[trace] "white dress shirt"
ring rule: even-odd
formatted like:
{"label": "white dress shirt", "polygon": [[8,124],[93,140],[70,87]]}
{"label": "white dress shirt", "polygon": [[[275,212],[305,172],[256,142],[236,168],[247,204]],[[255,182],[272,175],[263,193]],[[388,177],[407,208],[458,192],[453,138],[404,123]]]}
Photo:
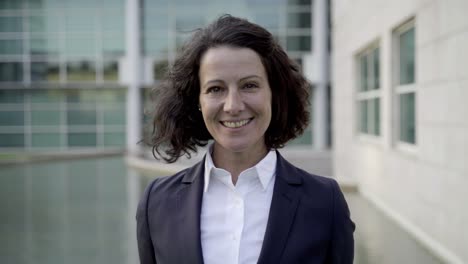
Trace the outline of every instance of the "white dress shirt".
{"label": "white dress shirt", "polygon": [[275,179],[276,163],[277,159],[276,152],[272,150],[256,165],[244,171],[239,176],[235,186],[232,182],[231,175],[228,171],[215,167],[210,154],[212,147],[211,145],[205,159],[204,188],[201,213],[201,241],[204,264],[238,264],[257,263],[262,246],[269,214]]}

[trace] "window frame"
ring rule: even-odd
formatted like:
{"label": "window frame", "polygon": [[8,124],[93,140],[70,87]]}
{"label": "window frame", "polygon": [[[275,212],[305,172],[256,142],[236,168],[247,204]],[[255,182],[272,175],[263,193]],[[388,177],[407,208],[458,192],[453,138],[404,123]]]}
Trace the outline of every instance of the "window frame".
{"label": "window frame", "polygon": [[[381,82],[382,72],[381,62],[382,52],[380,40],[376,40],[357,53],[355,57],[355,62],[356,68],[355,74],[356,78],[355,95],[356,114],[355,123],[356,126],[355,131],[358,137],[373,140],[377,140],[382,138],[382,80]],[[377,114],[372,108],[366,105],[366,114],[368,118],[366,131],[362,131],[362,112],[361,103],[366,102],[371,102],[377,98],[379,102],[379,109]],[[361,64],[363,57],[367,62],[366,89],[362,90],[362,71]],[[376,52],[377,50],[378,62],[378,68],[374,65]],[[375,115],[378,114],[378,124],[375,124]],[[377,82],[374,80],[377,76]],[[376,75],[376,69],[378,70]]]}
{"label": "window frame", "polygon": [[[393,124],[392,128],[393,136],[393,145],[398,149],[407,152],[412,153],[416,152],[418,141],[417,116],[417,45],[416,47],[417,31],[416,22],[414,17],[412,17],[395,28],[392,33],[393,61],[392,70],[393,74],[392,96],[393,116],[392,120]],[[400,39],[402,35],[412,29],[414,30],[414,79],[412,83],[400,84]],[[409,94],[414,93],[414,137],[414,142],[410,142],[402,140],[400,135],[401,121],[400,115],[401,111],[400,96],[404,94]]]}

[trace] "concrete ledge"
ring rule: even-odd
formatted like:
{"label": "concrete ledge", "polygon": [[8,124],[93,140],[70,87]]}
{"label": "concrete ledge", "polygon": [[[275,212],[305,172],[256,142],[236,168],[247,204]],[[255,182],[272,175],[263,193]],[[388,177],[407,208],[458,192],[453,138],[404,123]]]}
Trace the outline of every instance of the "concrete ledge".
{"label": "concrete ledge", "polygon": [[6,158],[0,160],[0,166],[5,166],[23,164],[28,163],[47,162],[64,160],[79,159],[93,158],[97,157],[114,156],[122,155],[126,152],[122,149],[100,150],[96,151],[96,149],[82,149],[80,150],[72,150],[49,152],[20,152],[2,153]]}
{"label": "concrete ledge", "polygon": [[[308,149],[285,148],[280,150],[281,154],[289,161],[295,165],[311,173],[327,177],[334,178],[339,184],[341,189],[345,192],[357,192],[357,185],[355,181],[333,177],[331,171],[331,151],[316,151]],[[150,176],[155,175],[171,175],[189,167],[201,160],[205,153],[205,149],[201,149],[198,153],[193,155],[191,159],[183,157],[175,163],[169,164],[162,161],[156,160],[150,155],[145,155],[145,157],[141,157],[127,156],[125,160],[128,166],[141,172],[142,174]]]}
{"label": "concrete ledge", "polygon": [[364,192],[360,190],[360,194],[366,199],[372,203],[378,210],[382,212],[385,216],[394,221],[413,237],[417,240],[416,241],[428,249],[437,257],[444,263],[457,264],[461,264],[465,263],[462,259],[433,238],[426,233],[420,228],[415,224],[409,221],[404,217],[397,212],[392,209],[377,197],[367,192]]}

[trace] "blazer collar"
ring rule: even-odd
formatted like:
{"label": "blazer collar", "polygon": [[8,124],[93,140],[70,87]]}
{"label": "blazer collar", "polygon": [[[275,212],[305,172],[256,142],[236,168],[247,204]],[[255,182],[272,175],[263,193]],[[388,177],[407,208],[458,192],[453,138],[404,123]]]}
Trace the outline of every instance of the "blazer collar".
{"label": "blazer collar", "polygon": [[[284,250],[300,199],[298,188],[302,183],[302,179],[296,168],[283,158],[277,150],[277,155],[276,178],[267,226],[261,251],[258,262],[259,264],[276,263],[280,260]],[[190,263],[199,264],[203,263],[200,229],[200,221],[201,209],[204,181],[204,159],[192,167],[187,171],[182,179],[180,187],[178,191],[177,200],[178,215],[176,220],[178,229],[176,234],[181,246],[181,261],[178,263],[185,263],[182,259],[189,259]]]}
{"label": "blazer collar", "polygon": [[300,197],[300,193],[297,188],[302,185],[302,181],[301,174],[297,172],[297,168],[288,162],[277,152],[278,159],[277,164],[276,178],[266,231],[258,262],[260,264],[275,263],[279,262],[286,246],[288,237],[293,224]]}
{"label": "blazer collar", "polygon": [[200,221],[203,187],[204,159],[192,167],[188,169],[181,181],[180,187],[177,194],[177,212],[178,212],[176,220],[177,231],[176,235],[179,242],[178,244],[181,245],[180,252],[180,259],[177,263],[203,264],[200,230]]}

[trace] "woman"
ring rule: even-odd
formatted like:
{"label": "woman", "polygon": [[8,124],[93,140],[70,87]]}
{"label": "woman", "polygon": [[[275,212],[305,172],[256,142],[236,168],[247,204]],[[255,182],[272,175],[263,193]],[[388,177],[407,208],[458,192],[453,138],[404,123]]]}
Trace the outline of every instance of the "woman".
{"label": "woman", "polygon": [[145,190],[137,211],[137,237],[141,263],[353,263],[353,236],[354,226],[344,197],[334,180],[310,174],[291,165],[276,150],[303,132],[309,122],[309,85],[298,69],[268,31],[245,20],[225,15],[206,27],[195,32],[192,38],[183,48],[158,90],[154,121],[153,153],[171,163],[213,140],[204,159],[194,166],[169,177],[157,178]]}

